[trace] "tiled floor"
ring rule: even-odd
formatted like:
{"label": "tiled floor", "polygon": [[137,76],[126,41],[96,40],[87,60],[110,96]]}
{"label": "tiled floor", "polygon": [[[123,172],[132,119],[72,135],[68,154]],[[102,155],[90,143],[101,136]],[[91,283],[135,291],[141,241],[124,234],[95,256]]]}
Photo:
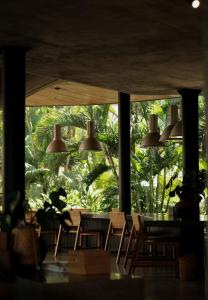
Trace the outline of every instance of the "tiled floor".
{"label": "tiled floor", "polygon": [[[171,267],[167,268],[156,267],[152,268],[137,268],[135,274],[144,278],[144,299],[147,300],[167,299],[170,300],[174,299],[189,300],[200,300],[205,299],[205,285],[206,281],[183,281],[175,277],[175,274]],[[58,255],[57,258],[53,258],[53,253],[49,253],[46,258],[43,265],[45,268],[44,275],[45,273],[46,282],[50,283],[54,282],[70,282],[71,277],[66,267],[68,256],[67,252]],[[111,255],[111,271],[113,276],[119,276],[119,274],[127,274],[127,270],[124,270],[122,266],[122,259],[118,267],[115,262],[115,256]]]}

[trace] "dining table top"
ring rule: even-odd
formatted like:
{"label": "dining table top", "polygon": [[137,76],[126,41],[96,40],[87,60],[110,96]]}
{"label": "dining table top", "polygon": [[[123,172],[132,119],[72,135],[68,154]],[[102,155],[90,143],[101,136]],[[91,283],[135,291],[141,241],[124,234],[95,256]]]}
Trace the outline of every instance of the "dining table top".
{"label": "dining table top", "polygon": [[[165,226],[169,227],[175,226],[179,226],[182,224],[189,225],[194,223],[198,223],[204,226],[208,224],[208,215],[200,215],[200,222],[190,220],[182,221],[181,219],[174,217],[174,216],[167,213],[144,213],[146,214],[141,214],[141,216],[146,226]],[[88,213],[83,213],[83,218],[86,219],[109,220],[109,214],[107,213],[100,213],[86,212]],[[131,214],[126,214],[127,220],[131,220]]]}

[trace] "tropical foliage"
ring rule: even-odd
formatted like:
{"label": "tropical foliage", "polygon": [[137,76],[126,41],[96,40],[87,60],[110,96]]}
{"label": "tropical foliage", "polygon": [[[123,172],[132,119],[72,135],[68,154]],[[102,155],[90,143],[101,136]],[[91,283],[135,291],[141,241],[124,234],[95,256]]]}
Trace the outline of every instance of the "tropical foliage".
{"label": "tropical foliage", "polygon": [[[26,108],[26,129],[25,144],[26,166],[26,206],[34,209],[43,208],[45,202],[50,202],[50,193],[61,188],[65,189],[67,196],[63,199],[68,207],[87,207],[94,211],[108,211],[118,206],[118,184],[119,180],[118,169],[118,110],[117,105],[95,105],[91,106],[74,106]],[[134,103],[131,104],[131,188],[132,210],[140,212],[166,212],[171,205],[178,201],[177,197],[169,197],[169,190],[164,188],[175,173],[178,178],[174,181],[175,185],[179,184],[182,178],[182,145],[174,142],[168,142],[164,148],[141,148],[141,140],[148,131],[148,118],[151,113],[157,114],[159,118],[159,127],[161,132],[167,124],[167,110],[170,104],[180,104],[180,99]],[[98,140],[103,143],[103,152],[78,152],[80,142],[86,137],[86,123],[91,117],[95,121]],[[46,149],[52,138],[53,124],[60,124],[62,128],[62,136],[68,147],[68,153],[47,154]],[[200,121],[199,131],[200,141],[200,168],[207,169],[206,160],[204,101],[201,96],[199,105]],[[203,210],[207,210],[205,200]]]}

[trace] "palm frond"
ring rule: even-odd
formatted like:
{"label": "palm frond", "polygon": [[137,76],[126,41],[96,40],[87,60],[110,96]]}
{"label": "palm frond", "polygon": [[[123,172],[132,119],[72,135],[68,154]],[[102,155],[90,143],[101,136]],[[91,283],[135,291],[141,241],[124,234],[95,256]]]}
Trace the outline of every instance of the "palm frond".
{"label": "palm frond", "polygon": [[110,169],[111,167],[106,165],[105,163],[101,163],[97,165],[87,176],[83,181],[84,184],[85,182],[87,189],[88,189],[91,184],[102,174]]}
{"label": "palm frond", "polygon": [[26,170],[25,177],[26,184],[36,183],[38,182],[42,183],[44,177],[49,176],[50,172],[48,169],[35,169],[27,171]]}

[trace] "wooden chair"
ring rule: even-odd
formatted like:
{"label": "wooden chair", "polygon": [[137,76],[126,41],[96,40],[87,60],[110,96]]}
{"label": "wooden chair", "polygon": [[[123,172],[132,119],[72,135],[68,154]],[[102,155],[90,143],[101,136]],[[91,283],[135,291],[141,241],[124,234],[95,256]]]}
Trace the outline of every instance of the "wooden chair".
{"label": "wooden chair", "polygon": [[[61,234],[63,232],[67,232],[67,234],[74,234],[75,236],[75,240],[73,249],[76,251],[78,247],[78,243],[79,241],[79,246],[82,246],[82,237],[86,236],[95,236],[97,240],[97,246],[99,249],[101,245],[100,240],[100,231],[90,230],[84,230],[83,225],[82,218],[82,214],[80,210],[78,209],[74,209],[69,212],[70,218],[71,219],[66,219],[65,222],[68,226],[68,230],[64,230],[63,224],[60,224],[58,232],[57,240],[55,248],[54,256],[58,256],[57,255]],[[85,212],[87,212],[86,209]]]}
{"label": "wooden chair", "polygon": [[112,208],[111,211],[114,212],[119,212],[119,208]]}
{"label": "wooden chair", "polygon": [[40,249],[39,238],[38,234],[36,230],[32,225],[27,225],[29,226],[16,227],[12,230],[11,235],[11,245],[14,265],[17,265],[14,267],[27,266],[34,267],[39,265],[41,260],[40,259]]}
{"label": "wooden chair", "polygon": [[[141,217],[140,215],[135,213],[136,214],[132,214],[132,225],[128,242],[125,256],[123,266],[125,268],[127,264],[128,260],[131,256],[132,245],[134,240],[136,240],[139,235],[140,235],[144,236],[144,230],[142,222]],[[145,235],[144,246],[145,248],[147,245],[148,249],[148,254],[151,255],[155,255],[156,242],[158,242],[160,238],[160,236],[157,236]]]}
{"label": "wooden chair", "polygon": [[120,237],[120,240],[117,254],[116,263],[117,264],[118,264],[120,259],[122,246],[123,245],[124,237],[129,235],[126,219],[124,212],[118,212],[114,211],[109,213],[110,222],[109,225],[104,249],[107,250],[108,245],[109,241],[112,237]]}
{"label": "wooden chair", "polygon": [[24,215],[25,220],[25,224],[29,225],[33,225],[35,229],[35,230],[38,234],[39,238],[40,237],[41,231],[41,227],[39,223],[37,222],[36,211],[31,211],[33,210],[25,212],[25,217]]}
{"label": "wooden chair", "polygon": [[[42,239],[47,241],[47,245],[50,246],[54,247],[56,245],[57,239],[57,228],[45,230],[42,229],[40,224],[38,223],[36,213],[38,212],[36,211],[27,211],[25,214],[25,223],[31,225],[35,225],[36,230],[38,234],[38,236],[44,238]],[[50,243],[48,242],[49,240],[50,242]]]}
{"label": "wooden chair", "polygon": [[69,211],[80,211],[82,213],[89,213],[92,211],[88,208],[73,208]]}
{"label": "wooden chair", "polygon": [[132,217],[132,226],[130,232],[130,234],[128,242],[125,256],[123,266],[125,269],[128,260],[130,256],[130,253],[132,245],[133,240],[136,239],[137,235],[140,235],[138,234],[142,233],[143,228],[141,220],[141,217],[138,215],[133,214]]}
{"label": "wooden chair", "polygon": [[37,223],[37,219],[36,214],[37,211],[30,210],[30,211],[25,212],[25,223],[30,224],[35,224]]}
{"label": "wooden chair", "polygon": [[[132,227],[130,236],[127,248],[126,257],[125,255],[124,265],[126,266],[128,258],[131,258],[129,270],[129,274],[133,274],[136,267],[142,267],[149,266],[147,267],[160,266],[158,267],[167,266],[173,266],[175,269],[177,275],[178,271],[179,244],[179,240],[170,238],[162,235],[152,236],[145,233],[141,220],[140,214],[132,214]],[[155,254],[155,247],[157,243],[163,243],[166,247],[167,243],[171,243],[174,248],[174,255],[171,257],[167,256],[165,251],[163,256]],[[153,245],[154,249],[152,255],[147,254],[144,250],[145,248],[145,244]],[[130,254],[130,248],[132,244],[133,239],[135,239],[135,243],[132,254]]]}

